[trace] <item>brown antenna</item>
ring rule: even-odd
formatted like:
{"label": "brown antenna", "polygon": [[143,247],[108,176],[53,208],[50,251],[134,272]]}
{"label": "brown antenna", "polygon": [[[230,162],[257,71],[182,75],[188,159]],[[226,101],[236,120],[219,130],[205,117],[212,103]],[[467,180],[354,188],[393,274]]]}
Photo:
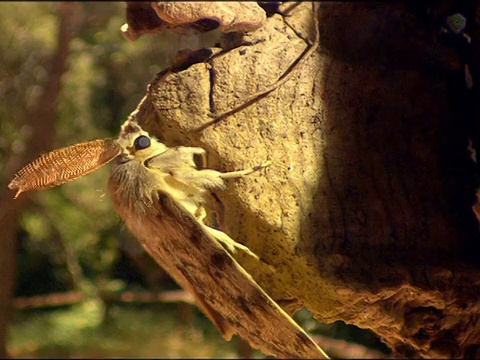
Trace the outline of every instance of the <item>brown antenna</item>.
{"label": "brown antenna", "polygon": [[107,163],[120,154],[121,148],[114,139],[99,139],[73,145],[66,147],[54,150],[41,156],[18,171],[13,179],[8,186],[11,189],[18,189],[15,198],[24,192],[36,189],[44,189],[57,186],[90,173]]}

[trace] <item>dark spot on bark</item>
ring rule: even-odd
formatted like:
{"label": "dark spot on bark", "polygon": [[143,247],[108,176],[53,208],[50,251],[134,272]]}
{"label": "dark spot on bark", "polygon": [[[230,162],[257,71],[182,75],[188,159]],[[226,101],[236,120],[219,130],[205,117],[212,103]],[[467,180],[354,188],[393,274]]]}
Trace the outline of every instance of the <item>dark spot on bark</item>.
{"label": "dark spot on bark", "polygon": [[231,324],[233,324],[233,327],[237,329],[241,329],[244,328],[244,325],[238,321],[236,320],[231,320]]}
{"label": "dark spot on bark", "polygon": [[269,17],[273,16],[274,14],[279,13],[279,7],[281,3],[282,2],[274,1],[265,2],[267,1],[263,2],[258,2],[260,3],[258,5],[266,12],[266,16]]}
{"label": "dark spot on bark", "polygon": [[420,357],[418,351],[409,344],[405,343],[399,343],[394,346],[394,352],[398,354],[398,356],[402,357],[411,358],[416,358]]}
{"label": "dark spot on bark", "polygon": [[215,252],[211,257],[211,261],[212,265],[216,266],[219,270],[224,271],[227,266],[231,266],[232,262],[231,258],[225,253],[221,252]]}
{"label": "dark spot on bark", "polygon": [[[194,222],[194,220],[190,214],[184,211],[179,211],[178,213],[180,217],[181,221],[182,221],[189,224],[187,225],[191,227],[192,222]],[[197,231],[199,231],[198,229]]]}
{"label": "dark spot on bark", "polygon": [[[252,294],[248,296],[250,303],[250,304],[264,313],[268,312],[267,311],[268,304],[268,300],[264,295],[262,292],[257,289],[255,289]],[[273,308],[273,305],[269,306]]]}
{"label": "dark spot on bark", "polygon": [[297,359],[300,357],[299,356],[298,352],[294,353],[289,348],[288,344],[282,342],[276,341],[273,343],[269,344],[269,348],[276,354],[281,354],[282,358],[289,359]]}
{"label": "dark spot on bark", "polygon": [[301,332],[297,332],[296,335],[296,348],[301,348],[307,346],[312,341],[305,333]]}
{"label": "dark spot on bark", "polygon": [[[183,50],[179,51],[173,61],[171,66],[172,72],[178,72],[186,69],[192,65],[201,62],[205,62],[212,56],[213,52],[211,49],[201,49],[197,50]],[[208,19],[204,19],[196,23],[188,25],[194,28],[200,27],[199,28],[200,31],[208,31],[208,26],[212,29],[219,26],[218,22]],[[203,30],[200,28],[204,27]]]}
{"label": "dark spot on bark", "polygon": [[413,339],[416,344],[419,345],[423,345],[427,343],[430,339],[430,335],[423,329],[420,329],[417,333],[413,335]]}
{"label": "dark spot on bark", "polygon": [[476,344],[468,346],[465,350],[465,354],[464,358],[470,359],[479,358],[480,358],[480,345],[479,345]]}
{"label": "dark spot on bark", "polygon": [[164,212],[171,216],[175,216],[174,215],[170,208],[170,204],[169,204],[171,200],[169,199],[168,195],[162,192],[158,192],[158,202]]}
{"label": "dark spot on bark", "polygon": [[250,308],[246,300],[243,296],[238,296],[237,298],[237,302],[239,306],[244,312],[250,316],[253,316],[254,314]]}
{"label": "dark spot on bark", "polygon": [[197,232],[193,232],[190,238],[191,243],[196,247],[198,248],[202,248],[202,235],[204,234]]}
{"label": "dark spot on bark", "polygon": [[461,352],[455,336],[451,330],[444,330],[437,334],[435,340],[431,342],[430,347],[430,351],[435,351],[440,354],[444,354],[448,357],[453,358],[458,357]]}
{"label": "dark spot on bark", "polygon": [[[188,270],[188,266],[184,266],[186,267],[178,267],[178,269],[180,272],[187,280],[190,284],[195,286],[198,282],[195,277],[190,276],[190,274]],[[185,263],[184,265],[186,265]]]}
{"label": "dark spot on bark", "polygon": [[404,326],[404,331],[410,334],[415,334],[420,332],[426,335],[432,336],[440,330],[440,323],[443,318],[443,314],[441,310],[435,308],[435,307],[430,306],[428,307],[418,307],[410,309],[406,312],[404,317],[405,321]]}
{"label": "dark spot on bark", "polygon": [[204,162],[205,159],[204,158],[201,154],[194,154],[193,157],[194,163],[196,168],[200,170],[204,169],[206,166],[206,164]]}
{"label": "dark spot on bark", "polygon": [[310,338],[304,333],[303,332],[299,332],[296,334],[299,339],[303,342],[306,343],[310,342]]}

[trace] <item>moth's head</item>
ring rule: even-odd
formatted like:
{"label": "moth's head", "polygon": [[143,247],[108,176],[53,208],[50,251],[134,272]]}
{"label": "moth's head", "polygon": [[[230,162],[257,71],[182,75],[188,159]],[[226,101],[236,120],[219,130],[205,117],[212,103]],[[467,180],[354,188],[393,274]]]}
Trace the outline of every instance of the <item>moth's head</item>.
{"label": "moth's head", "polygon": [[166,151],[167,147],[141,128],[137,123],[130,121],[125,124],[122,127],[121,135],[117,141],[122,149],[122,157],[125,161],[134,160],[144,163],[143,162]]}

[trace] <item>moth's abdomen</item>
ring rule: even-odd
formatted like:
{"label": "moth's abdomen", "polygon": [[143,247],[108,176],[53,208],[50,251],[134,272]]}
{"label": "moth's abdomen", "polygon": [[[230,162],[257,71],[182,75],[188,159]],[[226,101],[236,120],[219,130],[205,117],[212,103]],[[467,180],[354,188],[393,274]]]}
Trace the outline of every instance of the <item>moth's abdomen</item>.
{"label": "moth's abdomen", "polygon": [[14,178],[8,186],[11,189],[18,189],[15,199],[20,193],[35,189],[43,189],[53,187],[73,180],[84,175],[91,173],[117,156],[120,152],[120,148],[116,141],[109,139],[102,139],[82,143],[55,150],[48,153],[44,154],[18,171]]}

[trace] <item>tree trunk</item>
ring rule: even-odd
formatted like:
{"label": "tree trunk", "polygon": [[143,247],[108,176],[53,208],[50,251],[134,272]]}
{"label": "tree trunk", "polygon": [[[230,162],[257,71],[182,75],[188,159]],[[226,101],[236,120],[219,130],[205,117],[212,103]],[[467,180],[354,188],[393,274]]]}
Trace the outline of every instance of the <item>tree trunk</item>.
{"label": "tree trunk", "polygon": [[170,145],[201,146],[208,151],[211,168],[228,171],[251,167],[269,159],[273,162],[265,176],[252,176],[230,183],[227,191],[217,194],[224,206],[222,229],[277,269],[275,276],[244,266],[267,292],[291,313],[304,304],[322,323],[338,320],[373,330],[401,357],[479,357],[480,330],[478,326],[480,286],[478,225],[471,210],[475,197],[474,167],[467,152],[468,139],[462,113],[455,108],[449,75],[459,69],[458,59],[438,49],[426,25],[400,3],[323,3],[320,7],[320,48],[295,70],[290,80],[266,97],[215,125],[199,130],[215,114],[220,114],[240,104],[252,94],[271,86],[307,48],[306,39],[314,38],[312,3],[302,3],[286,17],[277,14],[269,18],[259,30],[245,36],[241,46],[227,36],[223,47],[231,50],[218,53],[208,61],[194,64],[183,71],[167,73],[152,82],[147,100],[140,112],[141,125]]}

